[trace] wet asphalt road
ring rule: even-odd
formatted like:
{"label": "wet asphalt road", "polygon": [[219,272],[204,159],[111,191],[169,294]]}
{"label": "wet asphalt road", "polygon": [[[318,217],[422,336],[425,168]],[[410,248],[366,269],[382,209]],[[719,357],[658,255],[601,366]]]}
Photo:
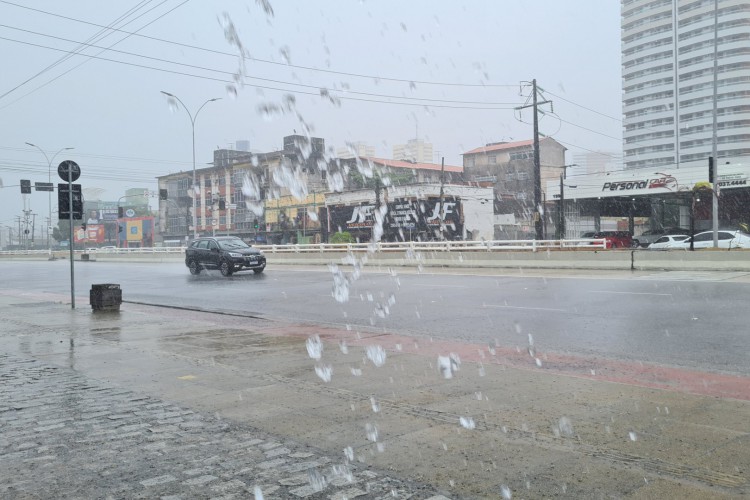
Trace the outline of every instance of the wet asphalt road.
{"label": "wet asphalt road", "polygon": [[[484,272],[456,275],[403,272],[393,275],[385,273],[366,273],[350,284],[349,300],[342,304],[333,299],[333,276],[325,266],[317,269],[268,268],[263,275],[240,273],[226,279],[214,271],[191,277],[183,263],[120,263],[92,262],[76,264],[77,307],[90,307],[86,298],[92,283],[120,283],[124,300],[229,312],[285,320],[347,326],[353,330],[380,329],[405,334],[527,349],[532,341],[538,357],[547,351],[651,362],[733,374],[750,375],[750,318],[746,311],[750,300],[749,280],[723,280],[732,274],[688,273],[649,273],[639,275],[587,272],[578,275],[549,273],[549,277],[489,276]],[[0,262],[0,289],[70,294],[70,267],[68,261]]]}

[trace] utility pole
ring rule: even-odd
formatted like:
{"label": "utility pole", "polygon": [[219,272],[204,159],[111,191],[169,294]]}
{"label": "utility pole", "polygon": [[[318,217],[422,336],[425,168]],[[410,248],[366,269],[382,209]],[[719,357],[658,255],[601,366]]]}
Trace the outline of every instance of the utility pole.
{"label": "utility pole", "polygon": [[565,223],[564,204],[565,200],[564,193],[564,174],[560,174],[560,195],[559,218],[559,239],[561,240],[565,239]]}
{"label": "utility pole", "polygon": [[37,214],[33,213],[32,214],[32,222],[31,243],[33,249],[35,245],[35,219]]}
{"label": "utility pole", "polygon": [[438,216],[440,224],[441,241],[445,239],[444,211],[443,207],[444,199],[444,157],[441,157],[441,165],[440,186],[439,197]]}
{"label": "utility pole", "polygon": [[540,152],[538,122],[538,109],[539,105],[550,103],[550,106],[552,101],[546,100],[538,101],[538,89],[536,79],[532,79],[532,104],[514,108],[518,110],[530,107],[533,107],[533,139],[534,161],[534,216],[536,239],[540,240],[544,239],[544,227],[542,218],[543,214],[541,182],[541,175]]}

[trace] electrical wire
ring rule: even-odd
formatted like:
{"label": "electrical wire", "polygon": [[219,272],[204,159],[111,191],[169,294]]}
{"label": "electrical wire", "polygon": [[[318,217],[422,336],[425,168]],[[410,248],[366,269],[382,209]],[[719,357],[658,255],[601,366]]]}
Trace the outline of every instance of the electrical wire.
{"label": "electrical wire", "polygon": [[547,90],[544,91],[552,96],[556,97],[556,98],[569,103],[586,110],[599,115],[607,118],[621,123],[622,120],[600,112],[593,109],[577,103],[568,99],[551,92]]}
{"label": "electrical wire", "polygon": [[86,42],[80,42],[74,50],[58,59],[53,63],[47,66],[43,69],[6,92],[0,95],[1,99],[55,67],[71,58],[74,54],[79,52],[86,46],[88,42],[100,40],[112,34],[111,30],[107,35],[103,35],[106,31],[111,29],[119,22],[131,14],[139,9],[145,4],[149,3],[153,0],[145,0],[140,2],[137,6],[133,7],[120,16],[105,27],[103,27],[98,32],[87,39]]}
{"label": "electrical wire", "polygon": [[617,137],[612,136],[592,129],[579,125],[563,119],[556,113],[550,113],[550,115],[555,117],[562,122],[575,127],[609,138],[617,141],[622,143],[622,139]]}
{"label": "electrical wire", "polygon": [[[518,84],[467,84],[455,82],[444,82],[379,76],[340,71],[290,64],[242,55],[243,59],[255,62],[331,74],[377,80],[416,84],[443,86],[497,88],[514,88]],[[186,48],[237,58],[238,54],[187,44],[118,29],[112,30],[134,36]],[[95,23],[22,5],[5,0],[0,0],[0,3],[6,4],[60,18],[97,27],[103,28],[103,26]]]}
{"label": "electrical wire", "polygon": [[[516,105],[519,103],[505,102],[465,101],[446,99],[440,99],[424,98],[405,96],[400,96],[345,90],[333,89],[333,91],[351,94],[385,98],[404,99],[432,102],[437,102],[458,104],[495,105]],[[108,48],[104,49],[110,52],[146,59],[154,61],[182,66],[193,69],[197,69],[210,72],[232,76],[236,73],[227,71],[179,62],[167,59],[159,58],[131,52]],[[37,32],[16,27],[0,24],[0,27],[23,32],[67,42],[72,43],[79,43],[94,48],[103,48],[99,46],[87,43]],[[311,85],[285,81],[252,76],[248,76],[247,79],[256,80],[287,85],[316,89],[321,90],[322,86]],[[20,43],[26,43],[21,41],[15,40]]]}
{"label": "electrical wire", "polygon": [[[479,110],[509,110],[515,108],[511,107],[458,106],[423,103],[398,102],[342,96],[335,96],[337,99],[385,104],[439,108]],[[76,55],[83,57],[111,62],[156,71],[229,84],[234,84],[234,80],[228,80],[206,76],[188,73],[123,61],[93,55],[76,53]],[[320,93],[310,92],[259,85],[251,83],[246,83],[246,85],[256,88],[285,92],[302,95],[308,95],[320,97]],[[0,37],[0,40],[4,40],[45,49],[63,52],[69,52],[64,49],[60,49],[43,45],[4,37]],[[18,99],[0,108],[1,110],[19,100]],[[401,97],[393,96],[394,99],[410,99],[407,97]]]}
{"label": "electrical wire", "polygon": [[[29,92],[12,101],[4,106],[0,107],[0,109],[4,109],[9,106],[30,95],[76,69],[90,60],[88,59],[83,61],[79,64],[73,67]],[[100,54],[106,51],[125,40],[139,31],[149,26],[175,10],[191,0],[184,0],[184,1],[166,12],[162,14],[155,19],[142,26],[135,32],[112,44],[108,49],[104,49],[96,55]],[[88,57],[96,57],[78,52],[76,55],[84,55]],[[128,22],[127,24],[136,20],[144,15],[145,13]],[[156,7],[160,6],[167,1],[165,0]],[[7,93],[0,97],[0,99],[6,95]],[[151,12],[152,9],[147,12]]]}

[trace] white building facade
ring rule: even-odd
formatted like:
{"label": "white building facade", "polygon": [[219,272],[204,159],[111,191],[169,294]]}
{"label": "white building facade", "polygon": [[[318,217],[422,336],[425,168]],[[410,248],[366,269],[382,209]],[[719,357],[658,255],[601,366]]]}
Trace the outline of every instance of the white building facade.
{"label": "white building facade", "polygon": [[[657,168],[704,160],[712,155],[713,139],[714,60],[717,59],[717,150],[720,163],[727,161],[737,162],[750,157],[750,3],[745,0],[621,0],[623,102],[624,128],[624,168]],[[715,42],[718,57],[714,58]]]}
{"label": "white building facade", "polygon": [[412,139],[405,144],[393,145],[393,160],[404,160],[422,163],[433,163],[433,146],[431,143],[418,139]]}

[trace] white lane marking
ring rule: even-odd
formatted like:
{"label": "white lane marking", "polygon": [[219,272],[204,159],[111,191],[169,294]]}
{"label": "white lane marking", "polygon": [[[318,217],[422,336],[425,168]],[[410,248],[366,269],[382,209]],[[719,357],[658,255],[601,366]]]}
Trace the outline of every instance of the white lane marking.
{"label": "white lane marking", "polygon": [[565,312],[570,312],[569,310],[563,309],[550,308],[536,307],[527,307],[517,306],[501,305],[483,304],[483,307],[488,308],[507,308],[511,309],[534,310],[544,311]]}
{"label": "white lane marking", "polygon": [[634,292],[614,291],[588,291],[588,293],[602,293],[617,294],[640,295],[644,295],[665,296],[672,296],[672,294],[666,293],[639,292]]}

